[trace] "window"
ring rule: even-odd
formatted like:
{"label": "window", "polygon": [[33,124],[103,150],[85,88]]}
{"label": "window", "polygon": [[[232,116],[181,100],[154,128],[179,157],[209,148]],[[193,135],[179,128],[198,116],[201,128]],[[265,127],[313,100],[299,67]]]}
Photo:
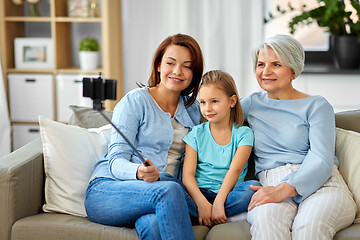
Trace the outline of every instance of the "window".
{"label": "window", "polygon": [[[332,63],[332,58],[330,46],[329,33],[324,31],[327,30],[319,27],[314,23],[309,25],[298,27],[297,30],[293,36],[300,41],[304,48],[306,55],[306,62],[317,63]],[[277,10],[277,6],[280,6],[280,10],[281,9],[289,10],[289,3],[295,9],[300,9],[304,3],[307,7],[307,8],[311,9],[318,6],[319,4],[317,0],[303,0],[299,1],[283,0],[265,0],[265,7],[266,17],[271,12],[275,18],[265,24],[264,31],[265,38],[271,37],[276,34],[290,34],[290,31],[288,25],[292,18],[300,13],[300,11],[296,11],[288,12],[284,14],[280,14]]]}

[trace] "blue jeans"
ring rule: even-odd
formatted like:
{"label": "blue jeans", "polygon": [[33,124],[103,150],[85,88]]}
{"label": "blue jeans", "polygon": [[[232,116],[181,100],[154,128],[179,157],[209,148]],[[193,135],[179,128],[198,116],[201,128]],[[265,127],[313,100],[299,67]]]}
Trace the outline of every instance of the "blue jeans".
{"label": "blue jeans", "polygon": [[[244,182],[237,186],[229,193],[227,197],[224,205],[226,217],[230,217],[239,214],[243,212],[246,212],[252,196],[255,192],[250,187],[250,185],[261,186],[259,182],[255,180],[250,180]],[[177,179],[170,175],[166,173],[161,173],[159,178],[163,181],[175,181],[179,183],[183,187],[184,191],[185,198],[188,205],[190,215],[191,215],[194,224],[198,223],[197,219],[199,218],[198,214],[197,207],[195,202],[188,193],[184,184]],[[207,189],[200,188],[200,190],[208,201],[209,201],[212,205],[217,195],[217,194]]]}
{"label": "blue jeans", "polygon": [[[261,185],[258,181],[254,180],[250,180],[242,183],[234,188],[228,195],[224,204],[225,212],[225,216],[230,217],[239,214],[243,212],[246,212],[252,196],[255,192],[250,187],[250,185],[261,186]],[[215,193],[210,190],[202,188],[200,188],[200,190],[205,197],[209,202],[209,203],[213,204],[214,201],[217,195],[217,193]]]}
{"label": "blue jeans", "polygon": [[137,231],[141,239],[194,239],[194,235],[188,211],[184,190],[178,182],[174,181],[160,181],[149,183],[140,180],[128,181],[113,180],[106,178],[99,178],[94,180],[89,185],[85,197],[85,208],[90,220],[101,224],[115,226],[134,226],[134,222]]}

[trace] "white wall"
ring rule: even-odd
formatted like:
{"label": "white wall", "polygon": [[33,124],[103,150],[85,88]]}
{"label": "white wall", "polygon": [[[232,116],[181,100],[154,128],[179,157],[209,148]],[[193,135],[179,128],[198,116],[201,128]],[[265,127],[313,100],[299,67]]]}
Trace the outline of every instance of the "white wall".
{"label": "white wall", "polygon": [[251,51],[262,39],[262,0],[242,1],[234,0],[122,0],[123,57],[124,67],[124,89],[125,93],[132,89],[137,87],[136,82],[146,83],[150,75],[152,58],[155,51],[160,42],[168,36],[178,33],[189,34],[197,40],[203,52],[205,63],[205,72],[214,69],[220,69],[230,73],[234,78],[241,96],[246,96],[258,89],[252,69]]}
{"label": "white wall", "polygon": [[[10,153],[11,147],[11,131],[10,122],[7,103],[6,93],[4,84],[2,68],[1,63],[1,58],[0,60],[0,158]],[[1,48],[0,51],[1,53]]]}
{"label": "white wall", "polygon": [[359,92],[360,88],[360,74],[348,74],[344,75],[340,74],[301,74],[298,78],[294,80],[294,86],[299,90],[311,95],[320,95],[326,98],[333,107],[335,112],[345,111],[350,110],[356,109],[360,109],[360,96]]}
{"label": "white wall", "polygon": [[[127,0],[122,0],[123,57],[124,67],[124,89],[125,93],[137,87],[136,82],[146,83],[150,74],[150,69],[153,55],[159,43],[167,36],[181,32],[193,36],[199,43],[202,49],[205,61],[205,72],[212,69],[219,69],[229,72],[235,79],[241,97],[245,97],[255,91],[261,90],[256,81],[252,65],[251,52],[263,38],[263,12],[265,7],[264,0],[241,1],[236,0]],[[322,95],[332,104],[336,112],[346,110],[360,108],[360,96],[358,92],[360,88],[360,75],[322,74],[303,74],[294,81],[294,86],[301,91],[313,95]]]}

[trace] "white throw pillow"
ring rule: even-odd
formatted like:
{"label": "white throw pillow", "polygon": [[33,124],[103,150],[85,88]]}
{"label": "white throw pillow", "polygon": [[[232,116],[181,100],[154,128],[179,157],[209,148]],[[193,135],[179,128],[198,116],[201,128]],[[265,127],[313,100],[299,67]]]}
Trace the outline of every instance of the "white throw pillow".
{"label": "white throw pillow", "polygon": [[57,212],[86,217],[87,216],[84,205],[84,198],[94,164],[106,153],[111,131],[111,124],[98,128],[86,129],[53,121],[40,115],[39,120],[41,136],[43,147],[45,178],[45,203],[42,208],[46,212]]}
{"label": "white throw pillow", "polygon": [[360,133],[355,132],[346,130],[340,128],[336,128],[336,155],[340,162],[339,170],[353,195],[357,206],[357,210],[355,219],[354,223],[360,223],[360,176],[359,178],[360,170]]}

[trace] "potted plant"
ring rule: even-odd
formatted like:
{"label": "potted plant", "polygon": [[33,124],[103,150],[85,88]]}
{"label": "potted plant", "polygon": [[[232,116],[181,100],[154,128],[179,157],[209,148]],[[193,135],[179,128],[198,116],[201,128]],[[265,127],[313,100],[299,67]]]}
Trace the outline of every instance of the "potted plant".
{"label": "potted plant", "polygon": [[96,70],[98,67],[98,59],[99,45],[96,39],[94,38],[88,37],[81,40],[79,46],[79,58],[80,66],[81,70],[85,71]]}
{"label": "potted plant", "polygon": [[[295,9],[289,3],[289,9],[281,9],[278,5],[277,10],[278,14],[283,14],[290,12],[298,11],[301,13],[293,17],[289,24],[290,32],[291,34],[295,33],[296,29],[302,25],[307,25],[315,23],[320,27],[324,28],[331,33],[330,42],[330,49],[333,51],[335,63],[339,68],[358,68],[360,63],[360,0],[351,0],[349,1],[353,9],[347,10],[345,3],[345,0],[318,0],[319,6],[312,9],[307,9],[307,5],[303,5],[300,9]],[[277,16],[270,14],[269,18],[264,20],[266,22]],[[354,17],[359,19],[357,21],[353,21]]]}

